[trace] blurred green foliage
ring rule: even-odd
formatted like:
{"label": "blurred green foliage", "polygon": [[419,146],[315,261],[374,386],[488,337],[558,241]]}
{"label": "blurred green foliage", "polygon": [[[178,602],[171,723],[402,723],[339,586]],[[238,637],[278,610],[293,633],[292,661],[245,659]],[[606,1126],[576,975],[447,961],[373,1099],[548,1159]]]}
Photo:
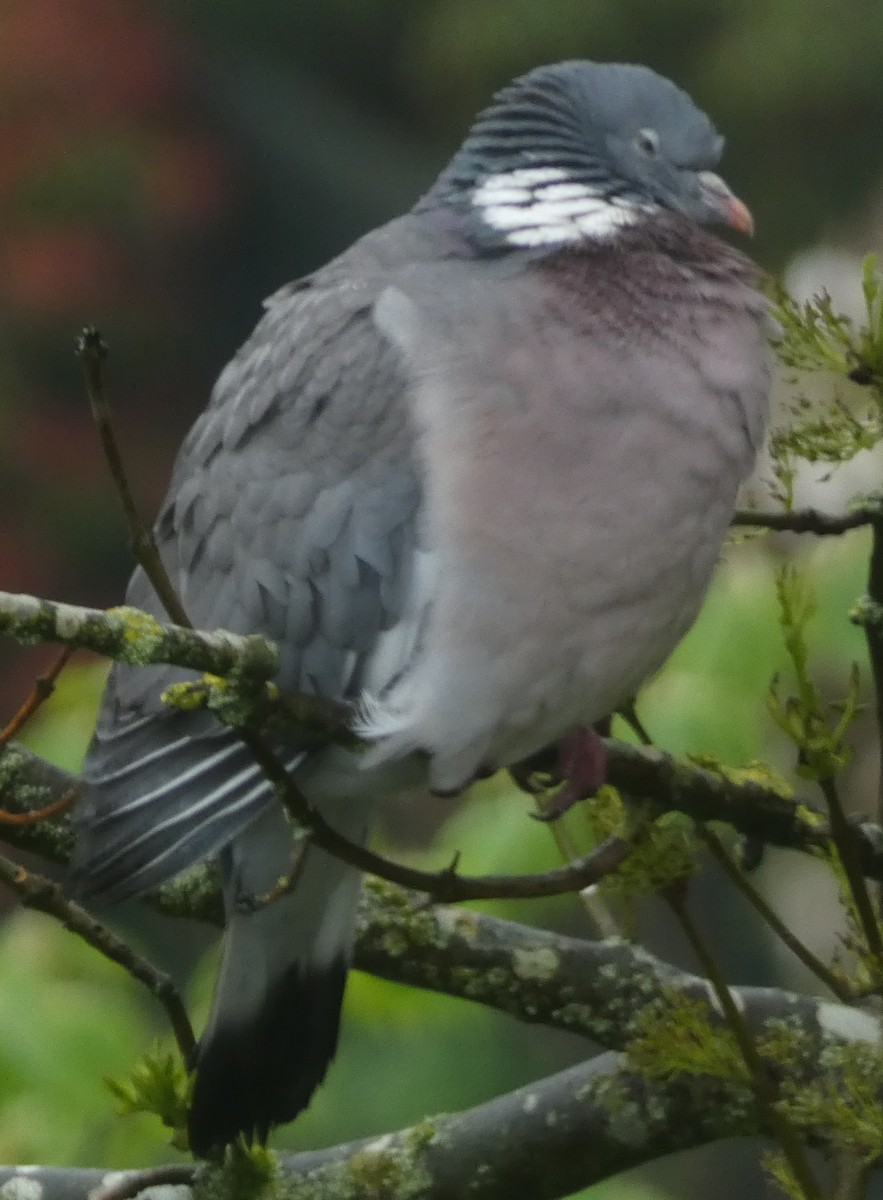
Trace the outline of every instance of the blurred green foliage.
{"label": "blurred green foliage", "polygon": [[126,1073],[151,1039],[150,1027],[160,1028],[147,998],[133,990],[125,974],[43,915],[19,912],[0,929],[0,1064],[0,1160],[9,1163],[36,1162],[90,1164],[122,1164],[168,1157],[168,1148],[158,1146],[156,1118],[119,1118],[103,1077]]}

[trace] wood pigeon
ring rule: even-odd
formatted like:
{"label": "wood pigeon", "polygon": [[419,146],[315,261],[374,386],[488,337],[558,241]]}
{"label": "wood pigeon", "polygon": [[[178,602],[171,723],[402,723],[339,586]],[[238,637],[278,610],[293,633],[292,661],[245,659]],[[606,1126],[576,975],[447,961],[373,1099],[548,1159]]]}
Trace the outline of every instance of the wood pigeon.
{"label": "wood pigeon", "polygon": [[[279,644],[281,688],[354,702],[368,751],[311,750],[277,737],[275,751],[328,821],[351,840],[367,839],[378,799],[426,788],[455,793],[480,774],[518,762],[608,715],[658,669],[697,615],[728,527],[738,488],[750,471],[762,437],[769,380],[765,306],[752,262],[704,229],[717,224],[750,233],[752,216],[714,171],[724,145],[707,116],[674,84],[642,66],[571,61],[532,70],[497,93],[432,187],[407,214],[366,235],[330,264],[273,294],[254,333],[221,374],[209,403],[183,444],[156,528],[160,554],[196,626],[262,633]],[[240,900],[266,891],[291,868],[293,835],[271,788],[237,736],[204,713],[169,709],[159,694],[186,671],[114,666],[86,766],[72,883],[80,895],[114,901],[142,894],[203,859],[218,856],[227,916],[222,966],[210,1016],[196,1055],[190,1134],[193,1152],[208,1155],[239,1135],[260,1139],[305,1108],[334,1054],[360,885],[358,873],[313,845],[303,854],[295,890],[252,912]],[[164,615],[141,569],[131,579],[126,603]]]}

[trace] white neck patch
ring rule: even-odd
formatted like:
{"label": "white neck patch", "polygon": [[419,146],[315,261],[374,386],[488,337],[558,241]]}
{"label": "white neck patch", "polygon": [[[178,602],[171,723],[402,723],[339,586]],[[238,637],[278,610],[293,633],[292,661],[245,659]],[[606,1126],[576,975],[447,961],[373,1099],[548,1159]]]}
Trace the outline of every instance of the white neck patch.
{"label": "white neck patch", "polygon": [[560,167],[517,168],[490,176],[473,192],[471,200],[486,224],[504,234],[506,242],[513,246],[529,247],[606,240],[622,228],[635,223],[657,209],[656,205],[606,197],[584,184],[573,181]]}

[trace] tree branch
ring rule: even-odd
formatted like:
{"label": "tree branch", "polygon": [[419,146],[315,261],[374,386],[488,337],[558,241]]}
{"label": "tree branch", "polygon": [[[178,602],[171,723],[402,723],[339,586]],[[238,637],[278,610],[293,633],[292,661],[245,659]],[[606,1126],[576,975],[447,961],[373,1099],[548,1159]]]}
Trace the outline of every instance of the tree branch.
{"label": "tree branch", "polygon": [[142,566],[168,616],[180,626],[188,627],[190,622],[164,567],[151,528],[142,520],[135,502],[113,428],[103,380],[103,363],[107,356],[107,347],[97,329],[88,325],[82,331],[76,343],[76,352],[82,364],[86,389],[106,460],[120,500],[124,518],[136,559]]}
{"label": "tree branch", "polygon": [[71,647],[87,649],[119,661],[136,665],[169,664],[218,675],[234,675],[258,682],[272,678],[278,668],[278,655],[274,645],[258,635],[244,637],[222,630],[207,633],[159,621],[138,609],[121,607],[105,611],[64,604],[22,594],[0,592],[0,632],[22,643],[57,642]]}
{"label": "tree branch", "polygon": [[[632,1022],[645,1009],[649,995],[659,996],[666,986],[704,995],[705,981],[678,971],[625,941],[587,942],[465,911],[427,905],[421,896],[369,878],[361,916],[355,961],[359,968],[390,979],[467,998],[527,1020],[581,1033],[610,1048],[621,1049],[633,1034]],[[23,808],[42,806],[48,796],[70,786],[71,777],[14,745],[0,753],[0,794],[7,804],[12,797]],[[223,919],[218,880],[212,868],[202,868],[164,887],[149,899],[150,905],[167,915],[200,919],[221,926]],[[15,844],[59,862],[66,862],[73,844],[68,819],[12,828],[8,834]],[[795,1011],[806,1020],[816,1020],[820,1003],[773,990],[743,989],[742,993],[756,1010],[783,1017]],[[18,760],[19,772],[8,771],[6,792],[3,781],[6,759]],[[836,1008],[861,1023],[871,1020],[840,1005]],[[610,1022],[610,1011],[617,1011],[617,1022]]]}
{"label": "tree branch", "polygon": [[872,524],[881,518],[879,505],[870,503],[853,507],[843,514],[827,514],[814,509],[772,511],[750,510],[736,510],[731,523],[735,527],[755,527],[775,531],[814,534],[820,536],[838,536],[853,529]]}
{"label": "tree branch", "polygon": [[[474,1200],[555,1200],[671,1153],[733,1137],[766,1134],[747,1088],[706,1076],[653,1081],[630,1069],[620,1055],[606,1054],[463,1112],[431,1118],[397,1132],[317,1151],[280,1157],[282,1178],[267,1189],[268,1200],[325,1200],[330,1196],[383,1196],[385,1200],[462,1200],[465,1180]],[[137,1194],[137,1184],[155,1185],[156,1171],[120,1173],[30,1167],[0,1169],[0,1184],[11,1196],[17,1193],[6,1186],[10,1181],[27,1180],[42,1188],[41,1200],[84,1200],[96,1186],[126,1185],[126,1195]],[[171,1166],[168,1177],[181,1184],[198,1179],[203,1191],[217,1168]]]}
{"label": "tree branch", "polygon": [[31,693],[6,725],[0,732],[0,745],[5,744],[19,733],[31,718],[52,694],[58,677],[70,659],[72,652],[72,647],[64,647],[47,671],[36,679]]}
{"label": "tree branch", "polygon": [[[368,880],[360,916],[354,965],[379,977],[470,1000],[513,1015],[520,1020],[577,1033],[610,1050],[622,1051],[638,1034],[649,1006],[666,1003],[673,991],[693,999],[709,1000],[709,985],[705,978],[676,968],[625,939],[583,940],[462,909],[424,905],[419,897],[378,881]],[[793,1020],[818,1039],[829,1029],[848,1040],[876,1042],[881,1034],[876,1020],[856,1008],[774,988],[743,987],[731,989],[753,1031],[758,1032],[770,1021]]]}
{"label": "tree branch", "polygon": [[[414,1195],[419,1180],[421,1200],[462,1200],[466,1180],[470,1196],[483,1200],[555,1200],[671,1152],[758,1131],[745,1091],[708,1080],[696,1081],[696,1088],[685,1088],[677,1082],[649,1082],[628,1068],[617,1056],[605,1055],[462,1113],[436,1118],[390,1136],[282,1161],[286,1172],[297,1171],[301,1177],[285,1180],[292,1200],[310,1200],[336,1192],[347,1178],[368,1182],[384,1169],[383,1200],[403,1200]],[[356,1187],[355,1194],[371,1194],[369,1189]]]}
{"label": "tree branch", "polygon": [[[385,1197],[413,1195],[414,1179],[421,1180],[422,1196],[449,1200],[462,1195],[462,1179],[478,1179],[472,1194],[492,1199],[516,1193],[527,1200],[551,1200],[667,1152],[738,1134],[764,1132],[746,1088],[702,1078],[649,1081],[604,1057],[459,1115],[423,1123],[385,1138],[284,1161],[286,1195],[318,1200],[332,1183],[383,1177]],[[709,1001],[707,981],[676,969],[623,940],[583,941],[462,910],[427,906],[421,897],[369,880],[356,948],[356,965],[384,977],[479,1002],[527,1021],[570,1030],[619,1051],[637,1035],[648,1009],[670,1003],[672,991]],[[771,989],[731,989],[752,1030],[761,1031],[772,1021],[808,1032],[813,1050],[808,1070],[816,1065],[824,1048],[852,1041],[876,1042],[880,1031],[874,1018],[852,1009]],[[160,892],[153,900],[160,909],[221,919],[217,883],[206,869]],[[95,1173],[50,1172],[45,1177],[48,1190],[43,1199],[73,1200],[97,1182]]]}
{"label": "tree branch", "polygon": [[[625,1067],[616,1056],[603,1056],[461,1113],[432,1118],[398,1132],[314,1152],[281,1157],[282,1179],[266,1193],[270,1198],[283,1195],[289,1200],[323,1200],[330,1196],[382,1196],[387,1200],[462,1200],[465,1180],[474,1200],[554,1200],[659,1156],[724,1138],[759,1132],[749,1099],[743,1091],[712,1080],[697,1081],[695,1088],[647,1081]],[[115,1173],[30,1167],[21,1169],[0,1168],[0,1184],[12,1196],[9,1180],[26,1179],[43,1187],[41,1200],[84,1200],[95,1187],[142,1176],[146,1187],[153,1182],[154,1172]],[[190,1168],[190,1179],[210,1184],[212,1168]],[[176,1181],[183,1182],[187,1168],[174,1168]]]}

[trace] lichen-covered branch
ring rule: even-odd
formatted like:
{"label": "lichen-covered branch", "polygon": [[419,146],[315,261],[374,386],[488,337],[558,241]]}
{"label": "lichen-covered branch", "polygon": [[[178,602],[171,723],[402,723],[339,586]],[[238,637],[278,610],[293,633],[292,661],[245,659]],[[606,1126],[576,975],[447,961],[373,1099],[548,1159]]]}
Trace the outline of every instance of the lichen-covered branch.
{"label": "lichen-covered branch", "polygon": [[[14,741],[0,747],[0,808],[13,813],[27,814],[41,810],[70,793],[79,791],[80,783],[76,777],[46,761]],[[70,858],[73,848],[73,836],[67,814],[62,814],[49,821],[38,821],[20,826],[4,825],[1,839],[20,849],[30,851],[56,863],[66,863]]]}
{"label": "lichen-covered branch", "polygon": [[138,1180],[144,1189],[151,1187],[164,1188],[152,1193],[153,1200],[189,1200],[196,1169],[192,1164],[172,1164],[147,1171],[124,1171],[101,1168],[74,1168],[42,1166],[0,1167],[0,1195],[5,1200],[91,1200],[92,1194],[100,1189]]}
{"label": "lichen-covered branch", "polygon": [[[467,1193],[476,1200],[555,1200],[660,1156],[724,1138],[760,1132],[749,1095],[743,1089],[704,1078],[688,1089],[680,1082],[647,1081],[609,1054],[464,1112],[433,1118],[398,1132],[322,1151],[282,1157],[280,1178],[263,1193],[270,1200],[356,1200],[360,1197],[381,1196],[388,1200],[460,1200]],[[123,1173],[31,1168],[0,1168],[0,1191],[10,1200],[84,1200],[95,1187],[120,1180]],[[209,1191],[211,1169],[194,1168],[190,1176]],[[186,1177],[186,1168],[175,1174],[180,1185]],[[152,1183],[154,1172],[144,1173],[144,1184]]]}
{"label": "lichen-covered branch", "polygon": [[[794,797],[788,788],[776,782],[763,770],[703,767],[680,759],[662,750],[646,746],[638,747],[608,739],[605,743],[608,753],[608,780],[626,794],[653,801],[662,810],[679,810],[699,820],[716,820],[731,824],[742,833],[770,844],[796,850],[813,851],[826,844],[830,836],[824,821]],[[883,857],[878,866],[883,869]]]}
{"label": "lichen-covered branch", "polygon": [[[623,1048],[648,1004],[670,987],[689,995],[706,995],[705,981],[669,966],[632,944],[621,940],[583,941],[446,906],[427,906],[420,896],[377,880],[368,880],[354,959],[357,966],[383,977],[473,1000],[529,1021],[579,1033],[611,1049]],[[198,918],[220,925],[223,916],[217,879],[210,869],[199,870],[165,887],[149,903],[168,915]],[[742,989],[740,993],[761,1021],[771,1016],[793,1016],[810,1023],[819,1020],[819,1002],[774,990]],[[66,821],[11,830],[17,843],[63,863],[69,854],[71,840]],[[39,808],[49,791],[69,786],[70,777],[25,751],[17,750],[24,775],[30,764],[37,779],[44,771],[44,787],[34,786],[31,805]],[[837,1020],[865,1023],[868,1019],[844,1006],[830,1006],[840,1014]],[[37,835],[44,830],[46,843]]]}
{"label": "lichen-covered branch", "polygon": [[[303,1199],[373,1195],[451,1199],[463,1195],[464,1180],[475,1181],[469,1193],[493,1200],[516,1193],[525,1199],[552,1200],[673,1150],[741,1134],[765,1132],[746,1085],[678,1073],[663,1081],[631,1071],[608,1055],[464,1113],[429,1121],[380,1139],[284,1161],[284,1195]],[[642,1034],[648,1012],[667,1012],[675,995],[715,1008],[706,980],[674,968],[624,940],[583,941],[462,910],[426,906],[421,896],[369,880],[356,944],[356,966],[387,978],[469,999],[533,1022],[570,1030],[613,1050],[622,1050]],[[879,1022],[860,1011],[773,989],[739,988],[732,994],[757,1037],[776,1027],[798,1032],[807,1040],[803,1060],[788,1062],[791,1076],[812,1070],[845,1043],[879,1044]],[[220,919],[217,882],[204,870],[164,890],[150,901],[164,911]],[[96,1173],[46,1172],[44,1200],[78,1200],[96,1184]],[[66,775],[46,772],[50,784],[68,785]],[[65,852],[63,827],[55,851]],[[40,1170],[28,1178],[44,1184]]]}
{"label": "lichen-covered branch", "polygon": [[[661,1004],[674,993],[708,1002],[710,994],[706,979],[678,969],[625,939],[583,940],[462,909],[423,905],[419,897],[377,881],[369,881],[360,917],[355,960],[358,967],[382,977],[482,1003],[526,1021],[578,1033],[610,1050],[623,1050],[637,1034],[650,1006]],[[793,1020],[816,1038],[828,1031],[854,1039],[875,1042],[881,1037],[878,1022],[857,1009],[774,988],[743,987],[731,989],[752,1029],[759,1032],[769,1020]]]}
{"label": "lichen-covered branch", "polygon": [[[653,1080],[631,1068],[622,1056],[606,1054],[463,1112],[435,1117],[400,1131],[315,1152],[281,1156],[279,1176],[261,1194],[271,1200],[353,1200],[374,1196],[390,1200],[458,1200],[467,1194],[477,1200],[555,1200],[668,1154],[732,1137],[765,1134],[748,1087],[706,1075]],[[0,1169],[0,1191],[10,1200],[86,1200],[90,1191],[110,1185],[124,1186],[128,1195],[138,1195],[138,1184],[156,1186],[157,1171],[121,1173],[30,1167]],[[183,1189],[175,1194],[181,1200],[226,1189],[211,1184],[218,1167],[172,1166],[168,1176]]]}
{"label": "lichen-covered branch", "polygon": [[285,1195],[293,1200],[329,1200],[382,1194],[385,1200],[461,1200],[465,1194],[480,1200],[555,1200],[669,1153],[730,1137],[759,1132],[750,1098],[742,1089],[697,1079],[695,1090],[673,1082],[648,1082],[613,1055],[605,1055],[462,1113],[435,1118],[394,1134],[355,1145],[285,1160]]}
{"label": "lichen-covered branch", "polygon": [[203,632],[161,622],[138,609],[123,607],[104,611],[55,602],[27,595],[0,592],[0,632],[24,644],[55,642],[76,648],[88,649],[111,658],[136,665],[167,663],[219,675],[236,674],[256,682],[272,678],[278,668],[278,655],[274,645],[258,635],[244,637],[225,631]]}

